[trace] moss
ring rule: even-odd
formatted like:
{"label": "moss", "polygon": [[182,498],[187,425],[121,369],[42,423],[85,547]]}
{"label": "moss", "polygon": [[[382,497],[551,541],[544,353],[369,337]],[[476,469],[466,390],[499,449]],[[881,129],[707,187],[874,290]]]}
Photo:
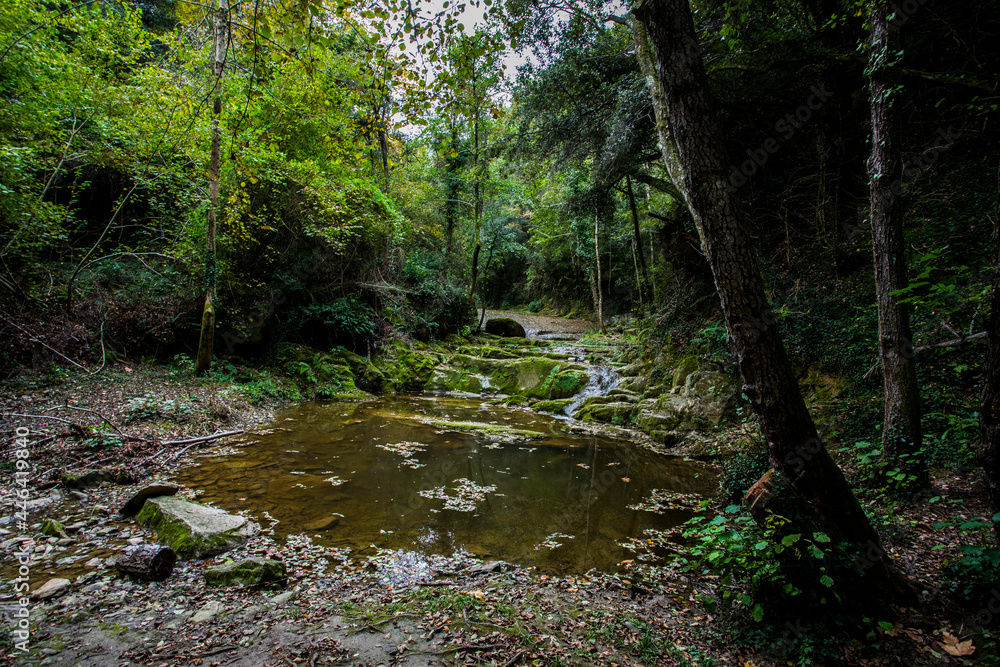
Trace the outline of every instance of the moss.
{"label": "moss", "polygon": [[269,581],[283,581],[287,575],[286,566],[281,561],[259,558],[249,558],[234,562],[230,561],[219,566],[208,568],[204,572],[206,584],[212,586],[256,586]]}
{"label": "moss", "polygon": [[43,523],[41,529],[41,534],[53,537],[66,537],[65,529],[58,521],[51,519],[46,519]]}
{"label": "moss", "polygon": [[688,376],[698,370],[698,357],[690,356],[681,359],[677,362],[674,371],[672,381],[672,391],[675,393],[682,390],[685,386]]}
{"label": "moss", "polygon": [[620,425],[631,423],[637,412],[637,406],[633,403],[612,402],[604,404],[592,404],[578,411],[575,415],[577,419]]}
{"label": "moss", "polygon": [[572,399],[562,399],[558,400],[542,400],[531,404],[531,408],[536,411],[557,414],[564,414],[566,409],[573,401]]}
{"label": "moss", "polygon": [[[165,515],[156,503],[148,500],[136,518],[137,522],[155,531],[159,542],[171,547],[179,559],[202,558],[225,552],[240,542],[239,529],[235,529],[208,535],[195,535],[183,521],[173,519]],[[200,503],[190,503],[196,505]]]}

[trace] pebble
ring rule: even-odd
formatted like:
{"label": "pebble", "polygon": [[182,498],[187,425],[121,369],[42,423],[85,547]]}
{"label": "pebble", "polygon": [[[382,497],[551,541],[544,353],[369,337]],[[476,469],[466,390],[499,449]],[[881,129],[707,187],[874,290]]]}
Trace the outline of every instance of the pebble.
{"label": "pebble", "polygon": [[141,544],[145,540],[141,537],[133,537],[135,538],[130,538],[127,540],[128,544],[133,545]]}
{"label": "pebble", "polygon": [[215,617],[223,608],[222,604],[216,601],[212,601],[207,603],[192,616],[190,620],[191,623],[203,623],[208,621]]}
{"label": "pebble", "polygon": [[71,585],[70,580],[59,578],[55,578],[48,581],[33,592],[31,594],[30,598],[37,601],[41,600],[45,600],[56,597],[68,591]]}

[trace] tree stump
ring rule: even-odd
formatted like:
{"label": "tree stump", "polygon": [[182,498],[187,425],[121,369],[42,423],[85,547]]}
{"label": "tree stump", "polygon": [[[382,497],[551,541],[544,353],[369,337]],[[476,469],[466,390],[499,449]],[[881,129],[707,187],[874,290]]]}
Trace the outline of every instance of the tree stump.
{"label": "tree stump", "polygon": [[154,545],[141,544],[129,546],[117,556],[115,566],[118,571],[124,574],[152,581],[163,581],[172,573],[176,560],[175,552],[169,547]]}

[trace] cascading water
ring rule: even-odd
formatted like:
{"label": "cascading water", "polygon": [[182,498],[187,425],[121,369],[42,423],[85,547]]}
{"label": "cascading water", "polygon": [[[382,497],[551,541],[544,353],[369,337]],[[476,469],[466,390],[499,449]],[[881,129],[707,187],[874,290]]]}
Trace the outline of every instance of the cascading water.
{"label": "cascading water", "polygon": [[572,402],[565,409],[565,414],[572,416],[588,398],[607,395],[610,391],[616,387],[620,379],[618,372],[606,365],[590,366],[587,371],[590,377],[589,382],[581,392],[574,397]]}

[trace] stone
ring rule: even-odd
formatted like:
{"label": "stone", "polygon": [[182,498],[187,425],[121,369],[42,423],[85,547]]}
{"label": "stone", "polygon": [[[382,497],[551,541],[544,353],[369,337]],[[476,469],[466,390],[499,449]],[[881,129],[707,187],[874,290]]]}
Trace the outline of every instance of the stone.
{"label": "stone", "polygon": [[267,581],[283,581],[286,577],[287,573],[285,565],[280,561],[262,558],[248,558],[233,562],[228,562],[222,565],[212,567],[205,570],[204,575],[207,584],[213,586],[256,586]]}
{"label": "stone", "polygon": [[292,600],[295,595],[295,591],[286,591],[269,598],[269,602],[275,605],[280,605],[288,602]]}
{"label": "stone", "polygon": [[478,574],[491,573],[500,570],[503,564],[501,561],[489,561],[475,565],[469,568],[469,574]]}
{"label": "stone", "polygon": [[517,337],[522,338],[526,337],[526,332],[523,326],[511,318],[491,318],[485,324],[485,331],[490,334],[502,337]]}
{"label": "stone", "polygon": [[335,516],[330,516],[307,523],[304,526],[307,531],[314,532],[322,532],[336,527],[340,522],[340,518]]}
{"label": "stone", "polygon": [[208,622],[223,610],[223,606],[220,602],[214,601],[210,601],[202,607],[191,617],[190,622],[197,624]]}
{"label": "stone", "polygon": [[67,489],[80,490],[90,487],[97,486],[108,479],[101,471],[89,469],[77,472],[65,472],[61,477],[61,482]]}
{"label": "stone", "polygon": [[30,599],[37,601],[41,601],[54,598],[64,594],[70,590],[71,582],[67,579],[59,578],[55,578],[48,581],[31,593]]}
{"label": "stone", "polygon": [[172,496],[148,498],[137,518],[138,523],[156,531],[159,543],[169,545],[176,553],[179,559],[201,559],[220,554],[244,543],[256,532],[256,526],[243,517],[230,514],[223,510],[188,501]]}
{"label": "stone", "polygon": [[51,519],[46,519],[43,523],[40,532],[44,535],[54,537],[68,538],[68,536],[62,524],[55,520]]}
{"label": "stone", "polygon": [[140,490],[127,501],[119,511],[119,515],[123,517],[132,517],[138,514],[144,505],[146,500],[152,497],[174,496],[178,491],[180,487],[176,484],[162,483],[156,483],[145,487]]}

